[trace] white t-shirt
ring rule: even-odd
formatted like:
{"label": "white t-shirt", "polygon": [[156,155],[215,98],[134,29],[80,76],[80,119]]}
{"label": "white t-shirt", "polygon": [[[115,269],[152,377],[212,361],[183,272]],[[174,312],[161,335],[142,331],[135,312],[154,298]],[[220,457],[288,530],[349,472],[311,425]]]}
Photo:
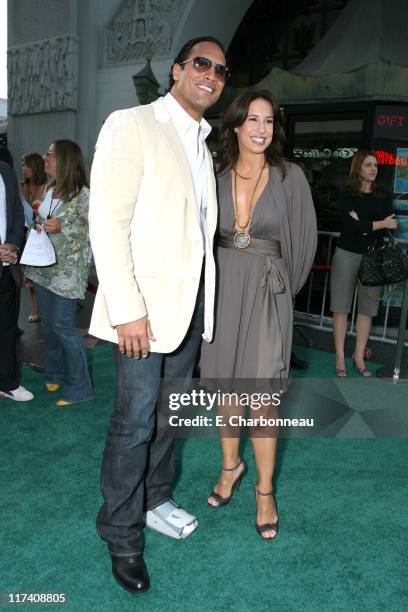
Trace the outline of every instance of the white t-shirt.
{"label": "white t-shirt", "polygon": [[43,219],[47,219],[49,216],[54,218],[55,214],[60,207],[63,201],[62,198],[53,198],[53,190],[49,189],[46,193],[45,197],[40,206],[38,210],[40,215]]}

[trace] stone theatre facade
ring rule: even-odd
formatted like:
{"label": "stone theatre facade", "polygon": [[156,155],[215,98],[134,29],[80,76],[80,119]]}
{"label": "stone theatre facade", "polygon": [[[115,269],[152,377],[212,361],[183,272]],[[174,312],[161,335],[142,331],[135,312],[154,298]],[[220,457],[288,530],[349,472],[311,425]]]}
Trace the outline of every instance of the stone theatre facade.
{"label": "stone theatre facade", "polygon": [[79,143],[89,164],[92,158],[94,146],[101,125],[110,112],[139,104],[132,77],[143,69],[147,58],[151,59],[151,67],[159,85],[159,91],[165,90],[172,59],[184,41],[195,36],[210,35],[218,37],[227,48],[252,0],[208,0],[204,3],[190,0],[44,0],[37,2],[30,0],[8,0],[8,74],[9,90],[8,145],[16,161],[27,151],[44,152],[50,141],[57,138],[71,138]]}

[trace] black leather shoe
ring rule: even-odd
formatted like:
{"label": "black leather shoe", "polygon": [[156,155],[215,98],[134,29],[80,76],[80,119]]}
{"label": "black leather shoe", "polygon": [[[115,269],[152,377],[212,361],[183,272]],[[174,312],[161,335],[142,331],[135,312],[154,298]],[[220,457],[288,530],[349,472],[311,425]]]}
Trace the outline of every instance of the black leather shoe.
{"label": "black leather shoe", "polygon": [[121,556],[111,555],[112,563],[112,572],[115,579],[120,586],[126,590],[135,594],[144,592],[148,590],[150,586],[149,576],[147,570],[143,557],[143,553],[137,553],[131,556]]}
{"label": "black leather shoe", "polygon": [[290,364],[292,368],[299,369],[306,369],[310,366],[308,366],[308,362],[296,356],[295,352],[291,352]]}

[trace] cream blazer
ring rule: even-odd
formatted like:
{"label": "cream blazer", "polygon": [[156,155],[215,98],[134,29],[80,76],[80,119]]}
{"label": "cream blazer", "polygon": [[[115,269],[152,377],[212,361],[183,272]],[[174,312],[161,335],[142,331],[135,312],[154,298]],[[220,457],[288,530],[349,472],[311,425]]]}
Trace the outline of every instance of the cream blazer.
{"label": "cream blazer", "polygon": [[[90,236],[99,282],[89,331],[92,335],[117,343],[116,325],[134,321],[148,314],[156,341],[150,343],[151,352],[168,353],[174,351],[186,335],[194,310],[202,266],[202,240],[194,187],[186,154],[161,97],[152,104],[115,112],[108,117],[100,133],[92,166],[89,219]],[[217,221],[216,189],[211,154],[205,145],[205,158],[208,180],[207,233],[205,243],[205,314],[203,338],[208,342],[212,340],[215,285],[215,267],[213,253],[213,239]]]}

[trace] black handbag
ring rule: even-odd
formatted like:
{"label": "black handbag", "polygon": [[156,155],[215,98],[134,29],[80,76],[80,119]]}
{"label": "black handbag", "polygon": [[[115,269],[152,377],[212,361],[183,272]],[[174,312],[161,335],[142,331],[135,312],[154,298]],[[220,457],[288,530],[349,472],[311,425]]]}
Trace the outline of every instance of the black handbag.
{"label": "black handbag", "polygon": [[390,232],[389,235],[381,239],[377,239],[375,243],[369,246],[366,252],[363,254],[359,269],[358,276],[361,285],[368,287],[379,286],[383,286],[389,284],[395,284],[408,278],[408,255],[395,240]]}

